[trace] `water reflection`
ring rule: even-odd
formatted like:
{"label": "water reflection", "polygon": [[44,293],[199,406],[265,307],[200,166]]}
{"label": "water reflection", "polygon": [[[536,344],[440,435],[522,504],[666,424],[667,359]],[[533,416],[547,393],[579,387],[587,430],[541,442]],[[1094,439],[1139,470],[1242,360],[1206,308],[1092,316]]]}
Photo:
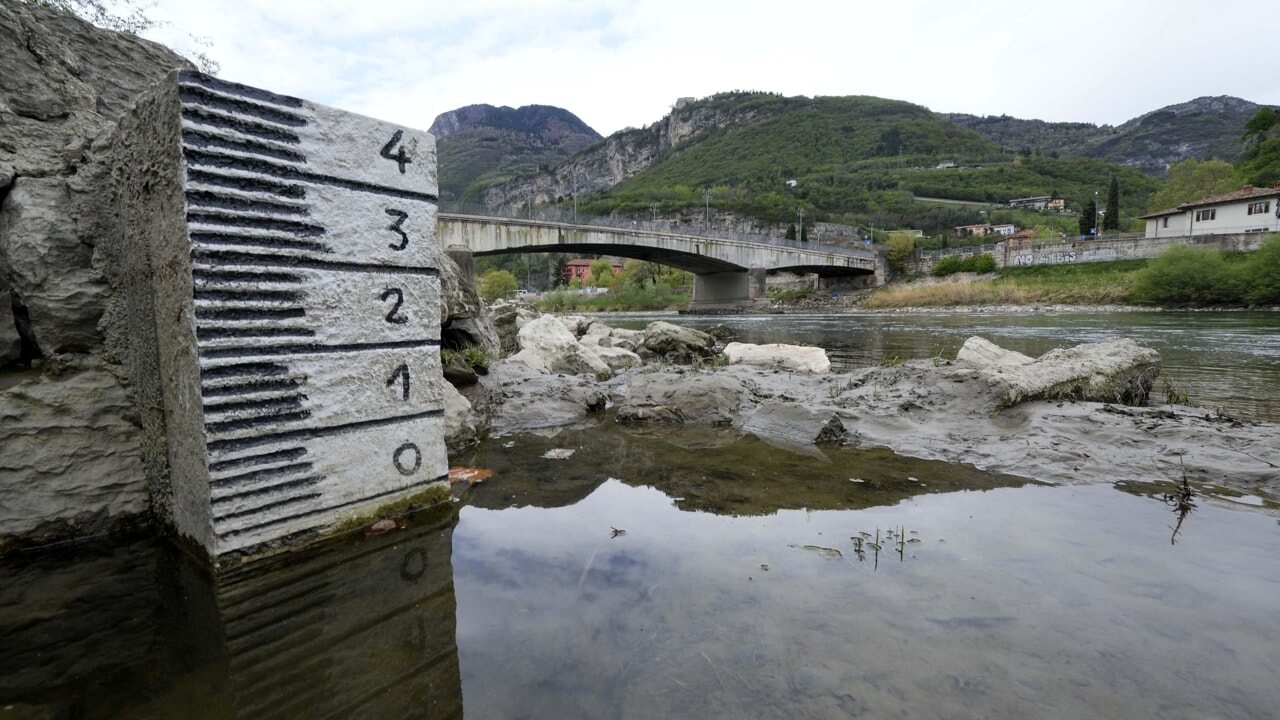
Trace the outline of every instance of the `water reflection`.
{"label": "water reflection", "polygon": [[[1203,501],[1170,546],[1171,510],[1156,493],[1119,492],[1108,486],[1046,487],[911,461],[828,453],[827,462],[785,454],[748,440],[707,453],[604,430],[599,445],[572,431],[551,438],[513,435],[477,452],[496,473],[469,491],[454,538],[460,663],[467,714],[477,717],[758,718],[829,717],[1260,717],[1280,706],[1280,692],[1272,678],[1279,642],[1280,530],[1266,514]],[[575,450],[568,459],[539,461],[551,447]],[[584,496],[569,504],[558,485]]]}
{"label": "water reflection", "polygon": [[0,581],[0,718],[238,718],[462,717],[461,686],[454,629],[456,606],[451,558],[454,509],[415,516],[404,528],[373,538],[349,537],[267,565],[232,570],[214,583],[182,555],[163,542],[81,549],[73,555],[45,556],[4,566]]}

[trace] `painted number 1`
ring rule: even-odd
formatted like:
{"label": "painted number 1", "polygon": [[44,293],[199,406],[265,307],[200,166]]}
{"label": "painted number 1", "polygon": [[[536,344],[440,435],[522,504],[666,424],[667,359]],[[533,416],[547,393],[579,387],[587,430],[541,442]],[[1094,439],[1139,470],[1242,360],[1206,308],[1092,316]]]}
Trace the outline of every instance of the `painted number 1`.
{"label": "painted number 1", "polygon": [[402,399],[408,401],[410,392],[410,372],[407,364],[400,364],[393,372],[386,382],[386,387],[393,387],[400,380],[402,387]]}

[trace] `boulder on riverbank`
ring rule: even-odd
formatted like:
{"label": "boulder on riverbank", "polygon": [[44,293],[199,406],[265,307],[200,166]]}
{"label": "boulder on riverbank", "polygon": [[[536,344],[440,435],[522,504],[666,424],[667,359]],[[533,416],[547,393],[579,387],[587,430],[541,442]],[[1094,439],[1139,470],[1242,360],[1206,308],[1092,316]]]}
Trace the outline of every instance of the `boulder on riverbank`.
{"label": "boulder on riverbank", "polygon": [[831,364],[823,348],[782,344],[754,344],[731,342],[725,346],[723,353],[729,364],[742,364],[800,373],[819,374],[830,372]]}
{"label": "boulder on riverbank", "polygon": [[981,337],[970,337],[957,353],[957,362],[973,366],[1000,396],[999,407],[1010,407],[1029,400],[1075,400],[1118,403],[1124,405],[1146,405],[1155,379],[1161,371],[1161,358],[1155,350],[1142,347],[1130,339],[1113,338],[1100,342],[1053,350],[1036,359],[1000,347]]}

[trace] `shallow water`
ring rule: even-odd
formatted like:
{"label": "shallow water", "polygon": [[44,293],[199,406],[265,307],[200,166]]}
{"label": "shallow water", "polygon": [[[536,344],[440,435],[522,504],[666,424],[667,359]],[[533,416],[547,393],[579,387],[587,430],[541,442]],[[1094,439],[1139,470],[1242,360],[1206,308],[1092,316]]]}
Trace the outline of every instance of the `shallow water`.
{"label": "shallow water", "polygon": [[[603,322],[618,327],[638,329],[657,319],[704,329],[719,323],[731,328],[740,342],[813,345],[825,348],[836,372],[878,364],[889,358],[952,358],[967,338],[977,334],[1010,349],[1035,357],[1052,349],[1121,336],[1158,350],[1163,358],[1163,374],[1177,389],[1187,391],[1192,403],[1241,417],[1280,422],[1280,312],[913,312],[909,313],[845,313],[742,316],[604,315]],[[1158,379],[1152,396],[1163,399],[1163,381]]]}
{"label": "shallow water", "polygon": [[[454,462],[494,471],[481,484],[455,486],[458,503],[413,517],[406,526],[381,536],[351,535],[268,566],[228,569],[217,583],[164,541],[106,542],[0,560],[0,718],[289,718],[406,716],[440,718],[1081,718],[1261,718],[1280,708],[1280,497],[1196,484],[1194,506],[1179,514],[1169,482],[1116,486],[1100,475],[1065,488],[875,450],[787,448],[712,428],[627,430],[605,416],[576,427],[490,439]],[[1166,313],[953,315],[937,314],[661,318],[702,326],[724,322],[744,341],[822,344],[844,370],[894,357],[950,356],[973,333],[1033,356],[1060,346],[1122,334],[1161,350],[1167,374],[1197,402],[1280,421],[1280,316],[1271,315]],[[629,315],[610,324],[642,326],[653,318]]]}
{"label": "shallow water", "polygon": [[480,484],[454,486],[460,502],[379,537],[350,536],[264,569],[232,569],[217,586],[163,541],[81,547],[77,553],[18,557],[0,564],[0,718],[114,717],[829,718],[858,717],[967,718],[1268,718],[1280,704],[1274,669],[1280,661],[1280,505],[1276,498],[1196,485],[1195,507],[1181,517],[1164,497],[1171,484],[1054,487],[965,467],[842,448],[801,453],[718,432],[635,434],[604,420],[599,425],[490,439],[462,461],[495,471]]}

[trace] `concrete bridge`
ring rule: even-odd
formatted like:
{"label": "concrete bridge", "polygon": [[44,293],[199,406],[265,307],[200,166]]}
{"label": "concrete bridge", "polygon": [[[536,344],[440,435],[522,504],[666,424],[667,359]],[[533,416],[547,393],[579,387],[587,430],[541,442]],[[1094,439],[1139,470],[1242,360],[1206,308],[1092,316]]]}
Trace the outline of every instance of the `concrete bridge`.
{"label": "concrete bridge", "polygon": [[579,254],[594,253],[640,259],[692,272],[696,278],[690,310],[707,311],[738,308],[764,299],[768,272],[812,273],[827,277],[877,274],[877,259],[871,251],[749,235],[709,232],[692,228],[639,222],[618,226],[597,224],[585,221],[521,218],[439,212],[437,230],[441,246],[452,255],[552,252]]}

